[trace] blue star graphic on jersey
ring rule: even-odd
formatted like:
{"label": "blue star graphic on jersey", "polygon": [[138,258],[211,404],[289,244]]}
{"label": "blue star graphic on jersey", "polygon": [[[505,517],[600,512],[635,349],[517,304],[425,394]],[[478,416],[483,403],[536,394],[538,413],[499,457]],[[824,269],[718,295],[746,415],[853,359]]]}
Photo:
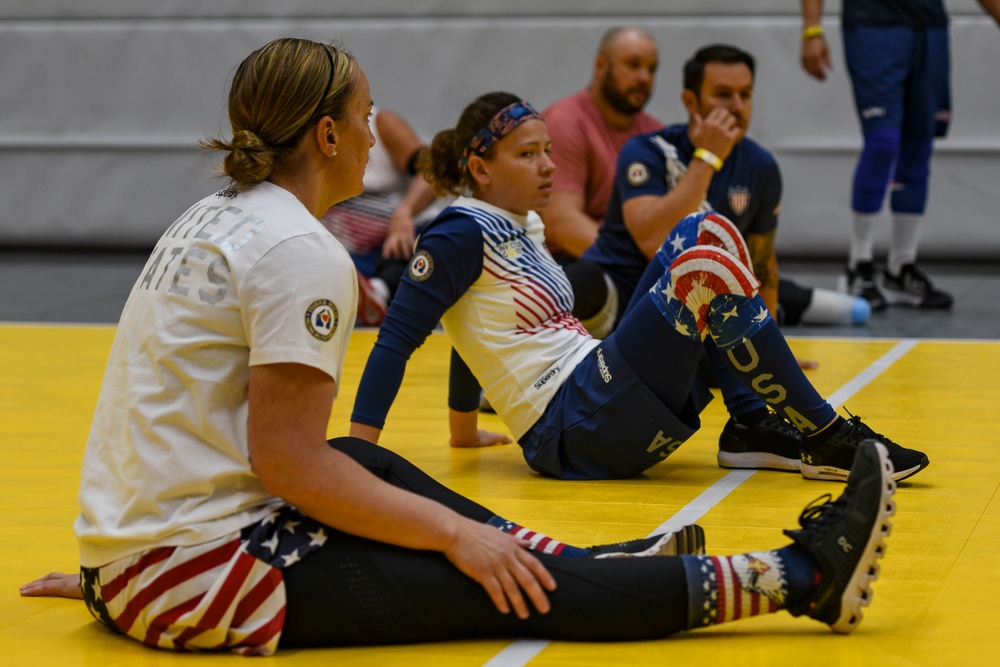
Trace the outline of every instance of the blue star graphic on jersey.
{"label": "blue star graphic on jersey", "polygon": [[723,323],[729,319],[738,315],[738,310],[735,305],[729,312],[722,313],[723,317]]}

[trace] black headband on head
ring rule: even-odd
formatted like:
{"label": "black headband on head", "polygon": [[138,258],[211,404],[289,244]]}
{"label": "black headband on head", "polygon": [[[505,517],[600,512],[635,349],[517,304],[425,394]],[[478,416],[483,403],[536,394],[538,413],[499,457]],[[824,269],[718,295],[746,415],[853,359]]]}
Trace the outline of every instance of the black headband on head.
{"label": "black headband on head", "polygon": [[312,112],[306,122],[307,122],[318,113],[322,105],[329,93],[333,82],[335,71],[334,59],[330,52],[330,49],[325,45],[321,45],[329,61],[330,71],[327,84],[320,99]]}

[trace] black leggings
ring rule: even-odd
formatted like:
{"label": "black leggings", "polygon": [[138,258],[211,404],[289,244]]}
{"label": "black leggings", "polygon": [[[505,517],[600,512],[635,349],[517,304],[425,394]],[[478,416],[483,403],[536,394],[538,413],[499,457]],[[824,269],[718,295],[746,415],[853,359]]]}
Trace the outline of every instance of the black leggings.
{"label": "black leggings", "polygon": [[[325,546],[283,571],[287,598],[286,618],[280,644],[284,647],[371,645],[493,637],[528,637],[576,641],[652,639],[686,629],[688,619],[686,578],[681,558],[664,557],[596,560],[582,560],[535,554],[555,577],[559,588],[548,596],[553,609],[547,614],[532,613],[528,620],[519,620],[513,613],[501,615],[480,585],[460,572],[439,552],[406,549],[331,530]],[[340,437],[329,442],[386,481],[438,501],[469,518],[486,522],[494,513],[443,486],[398,455],[363,440]]]}

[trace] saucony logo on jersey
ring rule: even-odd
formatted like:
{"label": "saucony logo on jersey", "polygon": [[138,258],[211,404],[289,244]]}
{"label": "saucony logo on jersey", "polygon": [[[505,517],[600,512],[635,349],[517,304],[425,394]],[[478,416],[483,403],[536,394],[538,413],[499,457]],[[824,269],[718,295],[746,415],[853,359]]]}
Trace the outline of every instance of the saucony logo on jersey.
{"label": "saucony logo on jersey", "polygon": [[613,378],[604,357],[602,348],[597,348],[596,353],[598,364],[598,369],[602,379],[606,384],[611,382]]}

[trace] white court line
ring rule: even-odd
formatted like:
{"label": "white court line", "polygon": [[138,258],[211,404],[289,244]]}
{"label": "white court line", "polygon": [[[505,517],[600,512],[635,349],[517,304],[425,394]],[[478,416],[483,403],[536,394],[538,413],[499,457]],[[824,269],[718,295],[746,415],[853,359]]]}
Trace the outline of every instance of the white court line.
{"label": "white court line", "polygon": [[732,470],[721,479],[709,487],[673,516],[651,532],[650,534],[662,534],[696,522],[731,492],[754,474],[757,470]]}
{"label": "white court line", "polygon": [[[756,470],[733,470],[707,489],[669,519],[651,532],[650,535],[666,532],[697,521],[731,492],[754,474]],[[836,409],[917,345],[918,339],[903,339],[885,354],[828,397],[828,402]],[[486,667],[523,667],[547,647],[550,642],[543,640],[515,640],[483,666]]]}
{"label": "white court line", "polygon": [[535,657],[550,643],[546,640],[516,640],[510,644],[486,663],[484,663],[484,667],[523,667]]}
{"label": "white court line", "polygon": [[835,409],[841,406],[856,393],[917,345],[918,341],[914,339],[903,339],[879,359],[874,362],[858,375],[830,395],[827,400]]}

